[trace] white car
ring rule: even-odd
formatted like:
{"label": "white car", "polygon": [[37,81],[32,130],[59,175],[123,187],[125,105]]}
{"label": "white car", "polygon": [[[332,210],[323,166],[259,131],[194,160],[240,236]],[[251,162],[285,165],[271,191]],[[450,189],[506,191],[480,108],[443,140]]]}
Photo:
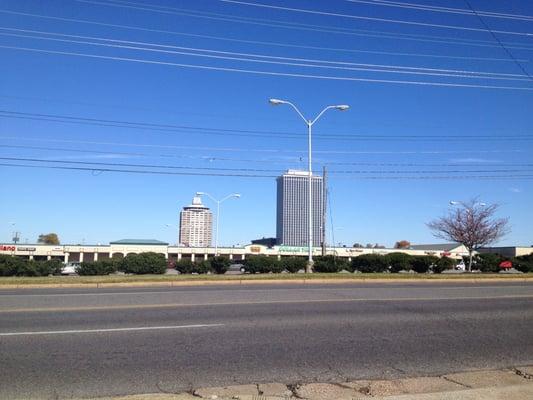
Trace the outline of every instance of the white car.
{"label": "white car", "polygon": [[76,274],[76,268],[80,266],[80,263],[78,262],[68,262],[62,267],[61,272],[62,275],[67,275]]}
{"label": "white car", "polygon": [[462,271],[466,271],[466,266],[464,262],[465,261],[461,261],[460,263],[455,266],[455,270]]}

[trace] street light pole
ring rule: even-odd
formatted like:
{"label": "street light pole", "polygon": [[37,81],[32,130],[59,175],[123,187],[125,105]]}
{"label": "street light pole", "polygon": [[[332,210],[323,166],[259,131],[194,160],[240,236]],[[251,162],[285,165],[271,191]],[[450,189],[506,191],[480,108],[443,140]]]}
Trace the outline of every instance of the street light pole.
{"label": "street light pole", "polygon": [[213,201],[217,204],[216,219],[216,223],[215,246],[215,256],[218,256],[218,250],[219,230],[219,224],[220,208],[220,204],[226,200],[230,198],[239,198],[242,196],[238,193],[233,193],[219,200],[215,198],[208,193],[204,192],[197,192],[196,194],[197,196],[201,196],[203,195],[207,196]]}
{"label": "street light pole", "polygon": [[325,107],[313,120],[306,118],[294,104],[288,101],[273,98],[269,100],[270,104],[275,105],[279,105],[286,104],[292,107],[304,121],[308,128],[308,228],[308,262],[306,266],[306,273],[311,273],[313,264],[313,219],[312,212],[313,214],[312,201],[313,198],[312,193],[312,127],[325,112],[330,109],[335,109],[341,111],[345,111],[349,109],[349,105],[333,105]]}

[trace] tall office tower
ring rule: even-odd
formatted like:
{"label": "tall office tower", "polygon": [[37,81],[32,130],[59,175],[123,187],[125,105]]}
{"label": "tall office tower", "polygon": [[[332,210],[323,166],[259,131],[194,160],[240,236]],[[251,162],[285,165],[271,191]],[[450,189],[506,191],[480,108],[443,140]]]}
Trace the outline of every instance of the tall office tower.
{"label": "tall office tower", "polygon": [[[277,178],[277,242],[280,245],[293,246],[308,246],[309,224],[308,197],[308,171],[288,170],[285,174]],[[323,180],[321,176],[312,176],[312,215],[313,237],[313,246],[320,246],[322,241],[322,234],[321,229],[324,209],[323,192]]]}
{"label": "tall office tower", "polygon": [[202,203],[201,197],[195,195],[191,205],[184,207],[180,214],[179,244],[189,247],[207,247],[211,246],[212,236],[212,212],[205,206]]}

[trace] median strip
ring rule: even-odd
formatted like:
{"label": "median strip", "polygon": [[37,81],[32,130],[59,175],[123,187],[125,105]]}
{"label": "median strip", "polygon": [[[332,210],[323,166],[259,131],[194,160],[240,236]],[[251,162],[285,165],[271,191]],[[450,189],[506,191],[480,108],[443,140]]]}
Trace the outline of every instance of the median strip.
{"label": "median strip", "polygon": [[114,328],[100,329],[76,330],[41,331],[15,332],[0,333],[0,337],[11,336],[45,335],[68,334],[98,333],[122,332],[137,331],[162,330],[185,329],[196,328],[217,327],[225,325],[223,324],[198,324],[194,325],[163,326],[143,327]]}

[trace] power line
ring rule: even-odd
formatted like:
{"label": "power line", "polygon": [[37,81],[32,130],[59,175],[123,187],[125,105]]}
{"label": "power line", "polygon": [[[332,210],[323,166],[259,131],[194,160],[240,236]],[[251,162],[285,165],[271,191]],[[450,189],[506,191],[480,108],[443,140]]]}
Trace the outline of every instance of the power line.
{"label": "power line", "polygon": [[[416,34],[410,34],[391,32],[359,29],[335,28],[326,27],[321,25],[303,24],[299,23],[274,21],[274,23],[266,22],[271,20],[230,16],[224,14],[194,11],[195,14],[175,12],[177,14],[192,17],[233,22],[238,23],[272,27],[278,28],[347,35],[366,37],[373,37],[391,39],[395,41],[400,40],[417,41],[422,42],[460,45],[482,47],[499,47],[491,41],[470,39],[462,39],[444,36]],[[87,20],[20,12],[4,9],[0,9],[0,13],[59,21],[86,24],[116,28],[175,35],[241,42],[242,40],[217,37],[213,36],[187,33],[158,29],[154,29],[128,25],[106,23]],[[523,43],[506,42],[506,45],[510,48],[533,51],[533,47]],[[214,17],[209,15],[221,15],[225,17]]]}
{"label": "power line", "polygon": [[194,64],[167,62],[143,59],[123,57],[98,55],[85,53],[81,53],[62,51],[56,51],[16,46],[9,46],[1,45],[0,48],[25,51],[59,55],[65,55],[98,59],[106,59],[116,61],[122,61],[184,68],[241,73],[253,75],[276,76],[310,79],[342,81],[361,82],[389,84],[425,86],[487,89],[506,90],[533,91],[533,87],[506,86],[486,85],[455,83],[448,83],[421,81],[393,80],[387,79],[376,79],[352,77],[347,77],[310,74],[267,71],[225,67],[218,67]]}
{"label": "power line", "polygon": [[[413,9],[421,11],[428,11],[444,13],[448,13],[468,15],[475,15],[471,10],[458,8],[434,6],[423,4],[391,1],[379,0],[345,0],[352,3],[369,4],[379,6],[383,6],[407,9]],[[500,13],[485,11],[479,11],[478,13],[483,16],[494,18],[511,19],[529,21],[533,21],[533,16],[514,14]]]}
{"label": "power line", "polygon": [[[0,157],[0,160],[13,161],[18,161],[42,163],[85,165],[91,165],[111,167],[130,167],[156,169],[201,170],[212,171],[237,172],[273,172],[279,175],[284,171],[280,169],[235,168],[213,167],[184,166],[153,164],[144,164],[122,163],[111,162],[79,161],[35,158],[13,157]],[[467,170],[459,170],[454,170],[361,170],[333,170],[328,172],[335,174],[400,174],[404,173],[419,174],[427,174],[444,173],[448,174],[467,173],[505,173],[528,172],[533,172],[533,169],[489,169]],[[319,174],[319,171],[314,172]]]}
{"label": "power line", "polygon": [[[125,120],[113,120],[64,115],[20,112],[0,109],[0,117],[40,120],[52,122],[81,124],[150,130],[161,130],[165,132],[181,132],[189,130],[194,131],[199,134],[212,134],[244,136],[266,136],[270,137],[273,135],[280,137],[297,138],[305,137],[307,135],[293,132],[227,128],[215,128],[196,126],[153,123],[129,121]],[[339,133],[331,133],[327,134],[315,134],[314,138],[321,138],[331,140],[337,139],[356,140],[402,140],[426,140],[439,141],[451,139],[464,141],[467,140],[476,140],[505,141],[510,139],[519,140],[529,140],[533,139],[533,135],[524,134],[522,135],[517,134],[501,136],[481,135],[470,135],[464,134],[453,135],[439,134],[438,136],[428,135],[402,135],[398,134],[390,135],[366,134],[347,133],[343,134]]]}
{"label": "power line", "polygon": [[[482,29],[452,25],[446,25],[411,21],[392,19],[372,17],[363,16],[348,14],[337,13],[297,8],[278,6],[267,4],[262,4],[236,0],[217,0],[221,2],[256,7],[286,11],[310,14],[364,20],[390,23],[438,28],[447,29],[462,30],[478,32],[486,32]],[[496,30],[494,32],[502,34],[524,36],[529,37],[533,36],[533,33]],[[93,2],[95,1],[81,0],[77,1],[89,2]],[[112,5],[98,2],[94,2],[106,5]]]}
{"label": "power line", "polygon": [[[186,150],[230,152],[238,152],[283,153],[290,153],[303,154],[307,152],[303,150],[289,150],[285,148],[273,149],[242,147],[214,147],[192,146],[163,145],[155,144],[144,144],[120,142],[84,141],[78,140],[56,139],[33,138],[17,136],[0,136],[0,139],[22,141],[33,141],[63,143],[90,145],[126,147],[154,148],[177,149]],[[321,154],[356,154],[379,155],[385,154],[392,155],[401,155],[424,154],[432,155],[441,154],[489,154],[512,153],[517,154],[527,152],[522,149],[504,149],[500,148],[497,150],[482,150],[478,149],[458,150],[409,150],[403,151],[399,150],[391,151],[381,151],[335,150],[315,150],[314,153]]]}
{"label": "power line", "polygon": [[[167,158],[193,159],[210,162],[217,161],[229,161],[234,162],[280,164],[300,164],[302,161],[301,157],[287,158],[269,158],[265,159],[253,158],[240,158],[209,156],[199,156],[172,154],[150,154],[146,153],[114,151],[106,151],[96,150],[41,146],[12,145],[0,144],[0,148],[5,148],[33,150],[56,151],[74,153],[85,153],[112,156],[122,156],[154,158],[154,157]],[[406,163],[390,162],[342,162],[323,160],[318,160],[318,162],[329,166],[336,165],[369,166],[401,167],[405,168],[414,167],[428,167],[432,168],[439,167],[467,167],[471,168],[480,166],[480,163],[466,163],[462,162],[448,163],[416,163],[410,162]],[[490,165],[498,166],[503,165],[507,167],[533,167],[532,163],[524,163],[492,162]]]}
{"label": "power line", "polygon": [[501,47],[506,53],[515,63],[524,74],[529,77],[529,79],[533,81],[533,78],[528,72],[516,59],[509,49],[508,50],[500,40],[495,33],[496,31],[492,30],[471,5],[468,0],[464,0],[467,5],[477,17],[481,23],[494,39]]}
{"label": "power line", "polygon": [[[111,172],[150,175],[168,175],[191,176],[231,177],[262,178],[276,178],[276,175],[242,174],[224,173],[218,174],[210,172],[206,173],[200,172],[185,172],[163,171],[141,170],[119,169],[112,168],[60,166],[40,165],[5,163],[0,163],[0,166],[9,167],[48,169],[65,170],[84,171],[97,172],[101,173],[106,172]],[[508,175],[482,175],[460,176],[368,176],[346,177],[343,179],[374,180],[467,180],[471,179],[478,180],[522,179],[532,179],[533,175],[527,174],[510,174]]]}
{"label": "power line", "polygon": [[[0,32],[0,35],[74,43],[145,51],[158,52],[168,54],[176,54],[199,57],[203,57],[250,62],[275,64],[289,66],[300,66],[318,68],[324,68],[385,73],[408,74],[453,77],[479,79],[528,80],[527,75],[484,71],[460,70],[379,64],[346,62],[342,61],[275,56],[253,53],[242,53],[199,48],[156,44],[158,43],[153,43],[130,41],[88,36],[72,35],[57,33],[0,27],[0,30],[6,30],[57,36],[78,38],[110,42],[122,44],[97,43],[84,41],[53,38],[42,36],[13,34]],[[298,63],[258,60],[247,58],[222,56],[191,53],[190,51],[249,57],[273,60],[281,60],[298,61]],[[124,45],[122,43],[158,47],[164,49],[155,49],[148,47],[143,47]],[[328,65],[320,65],[304,64],[301,62],[324,64]],[[189,50],[185,51],[166,50],[172,49]],[[526,79],[519,78],[524,76]],[[352,66],[356,68],[345,66]]]}

